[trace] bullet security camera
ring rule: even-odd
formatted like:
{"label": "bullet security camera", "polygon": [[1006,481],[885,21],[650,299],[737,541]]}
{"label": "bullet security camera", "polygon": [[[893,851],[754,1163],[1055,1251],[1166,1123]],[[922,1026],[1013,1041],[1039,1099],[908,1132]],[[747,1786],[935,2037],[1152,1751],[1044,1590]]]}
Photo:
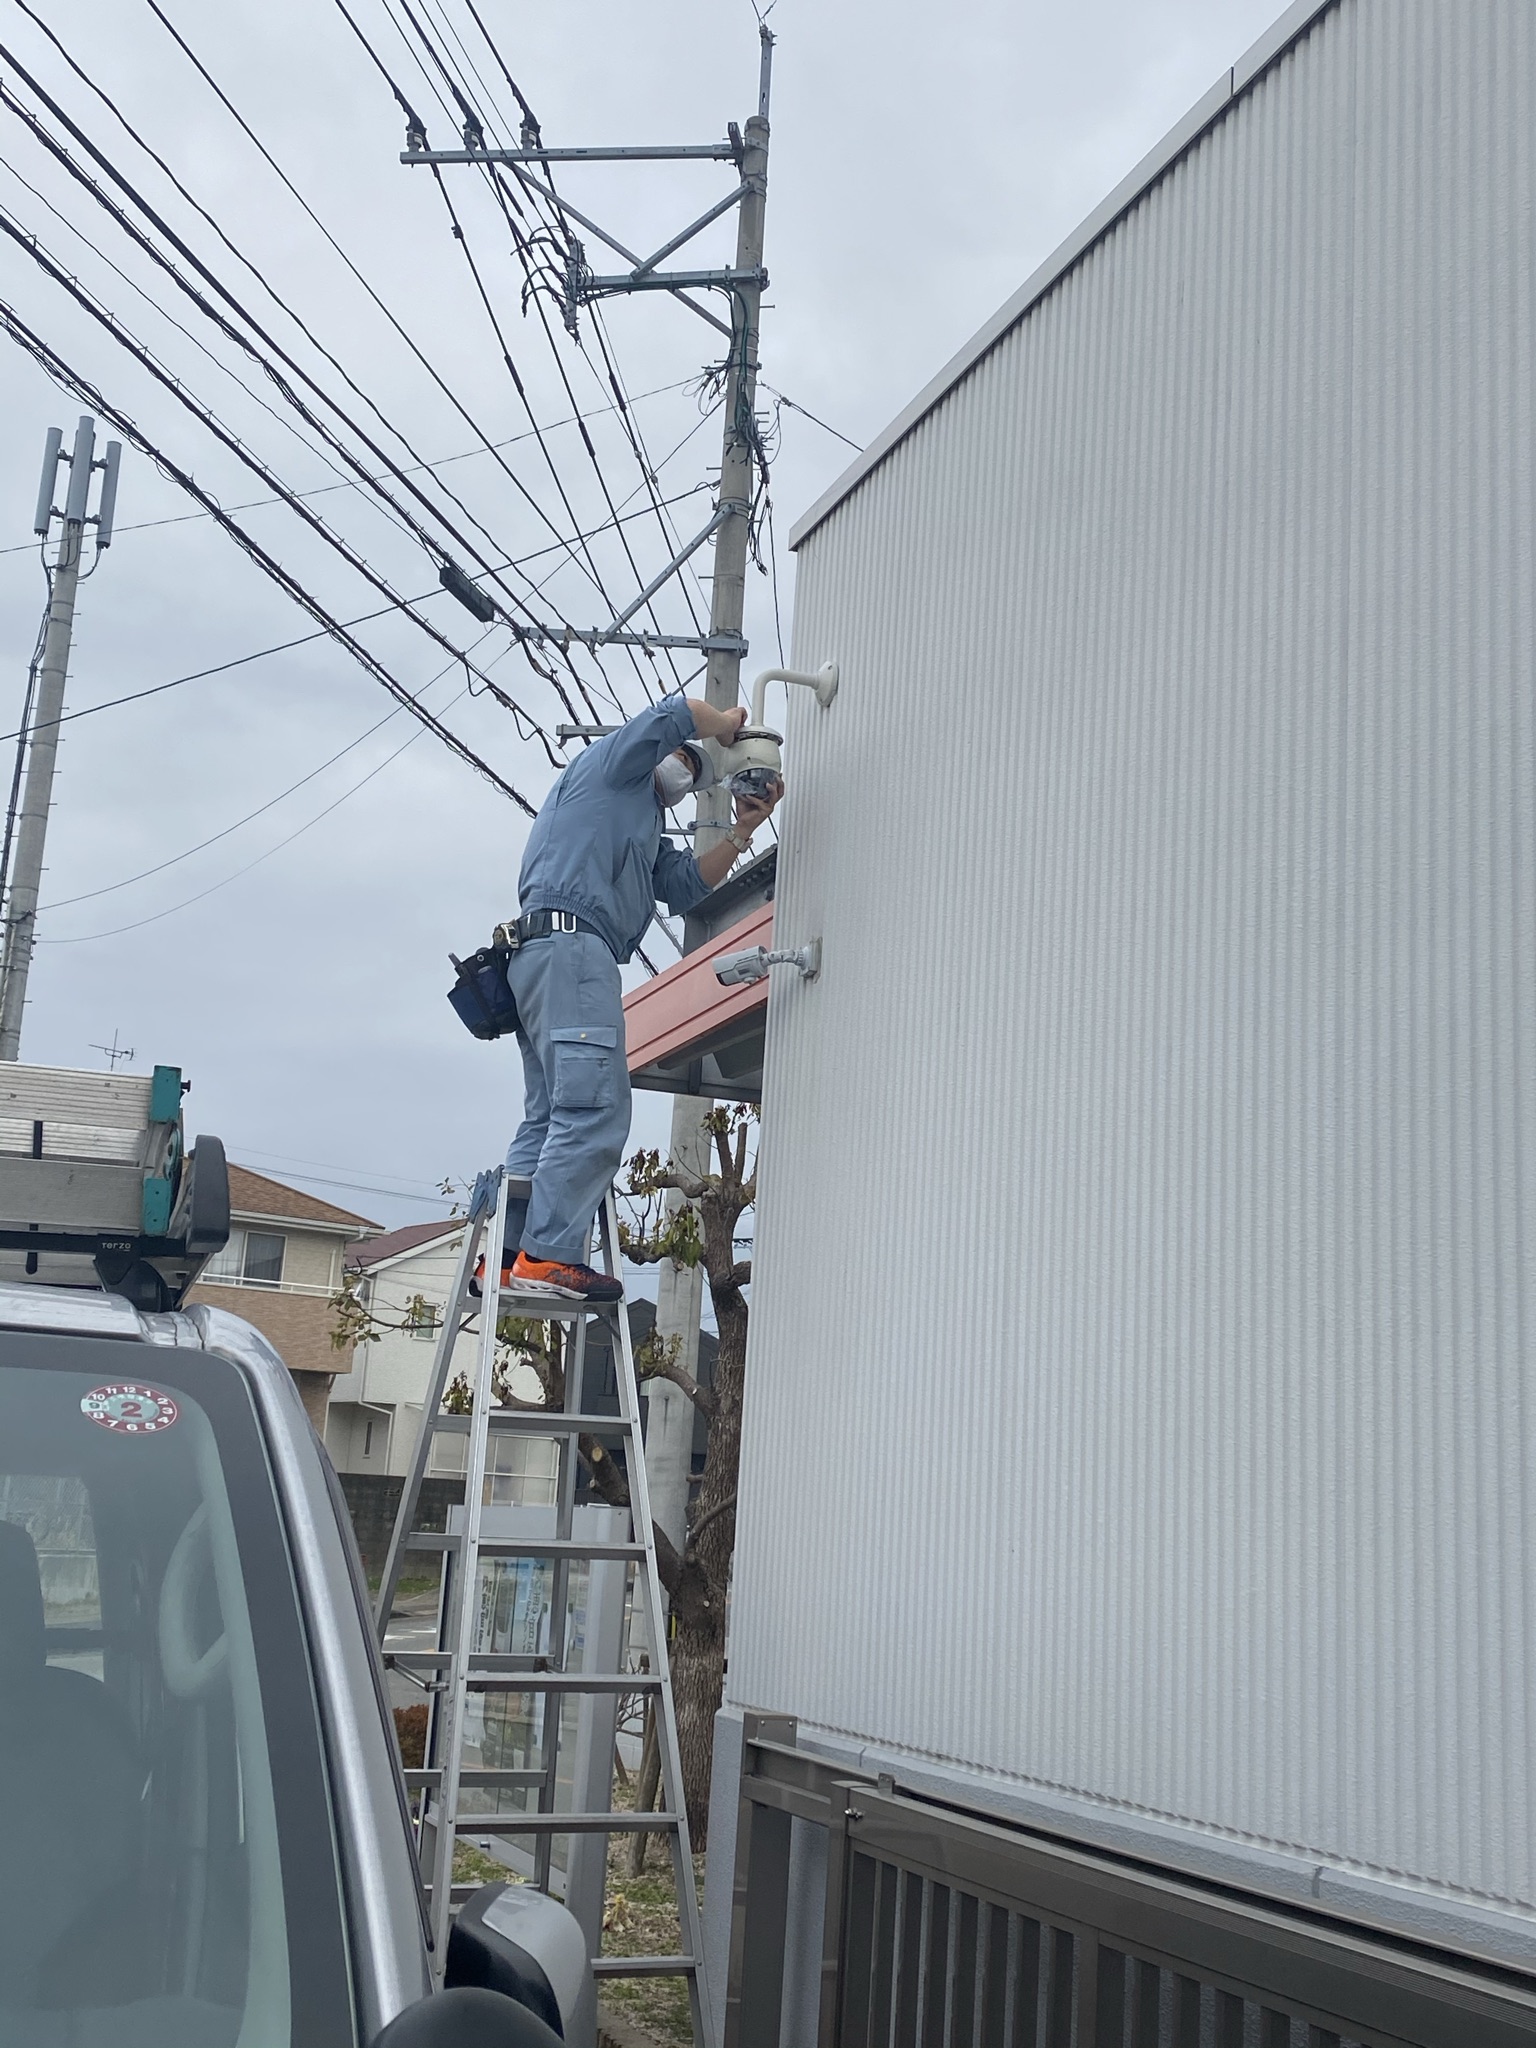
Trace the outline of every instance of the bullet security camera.
{"label": "bullet security camera", "polygon": [[717,980],[724,986],[749,984],[765,979],[773,965],[794,965],[803,979],[814,979],[820,973],[821,941],[816,939],[799,948],[770,950],[761,946],[718,958],[713,963]]}

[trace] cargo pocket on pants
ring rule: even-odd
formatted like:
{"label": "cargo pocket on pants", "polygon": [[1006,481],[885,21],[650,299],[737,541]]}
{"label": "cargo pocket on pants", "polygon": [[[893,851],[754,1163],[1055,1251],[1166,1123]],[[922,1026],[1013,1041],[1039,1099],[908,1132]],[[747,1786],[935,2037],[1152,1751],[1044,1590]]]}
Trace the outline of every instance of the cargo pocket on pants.
{"label": "cargo pocket on pants", "polygon": [[609,1107],[614,1098],[614,1073],[618,1041],[618,1031],[608,1027],[570,1027],[552,1031],[551,1038],[555,1053],[555,1082],[551,1105],[558,1110],[588,1111]]}

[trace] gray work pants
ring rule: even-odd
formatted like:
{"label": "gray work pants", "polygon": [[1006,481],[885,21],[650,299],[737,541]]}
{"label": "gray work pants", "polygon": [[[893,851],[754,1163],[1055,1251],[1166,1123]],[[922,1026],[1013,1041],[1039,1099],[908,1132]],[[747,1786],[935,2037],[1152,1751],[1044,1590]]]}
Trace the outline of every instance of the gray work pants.
{"label": "gray work pants", "polygon": [[555,933],[522,946],[510,962],[509,979],[518,1008],[525,1081],[524,1118],[507,1154],[507,1171],[533,1183],[521,1248],[534,1258],[571,1262],[586,1260],[592,1219],[618,1169],[629,1132],[631,1095],[626,1058],[619,968],[604,942],[591,932]]}

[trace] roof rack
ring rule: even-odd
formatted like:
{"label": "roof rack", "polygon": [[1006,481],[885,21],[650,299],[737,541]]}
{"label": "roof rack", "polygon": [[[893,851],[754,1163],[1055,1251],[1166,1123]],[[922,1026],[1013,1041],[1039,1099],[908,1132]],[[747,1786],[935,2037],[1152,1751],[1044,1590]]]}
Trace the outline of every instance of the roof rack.
{"label": "roof rack", "polygon": [[186,1087],[179,1068],[157,1065],[149,1076],[6,1063],[0,1066],[0,1281],[109,1289],[150,1313],[177,1307],[209,1258],[226,1245],[230,1229],[228,1174],[223,1144],[202,1135],[187,1149],[180,1110]]}

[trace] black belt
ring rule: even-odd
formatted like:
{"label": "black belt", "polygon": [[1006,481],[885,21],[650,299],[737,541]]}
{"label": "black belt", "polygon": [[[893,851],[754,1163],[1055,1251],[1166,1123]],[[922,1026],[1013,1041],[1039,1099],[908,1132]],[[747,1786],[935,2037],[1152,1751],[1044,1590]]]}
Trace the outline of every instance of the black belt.
{"label": "black belt", "polygon": [[566,911],[536,910],[521,916],[508,928],[516,934],[518,946],[558,933],[572,934],[582,932],[596,936],[607,945],[604,935],[591,924]]}

